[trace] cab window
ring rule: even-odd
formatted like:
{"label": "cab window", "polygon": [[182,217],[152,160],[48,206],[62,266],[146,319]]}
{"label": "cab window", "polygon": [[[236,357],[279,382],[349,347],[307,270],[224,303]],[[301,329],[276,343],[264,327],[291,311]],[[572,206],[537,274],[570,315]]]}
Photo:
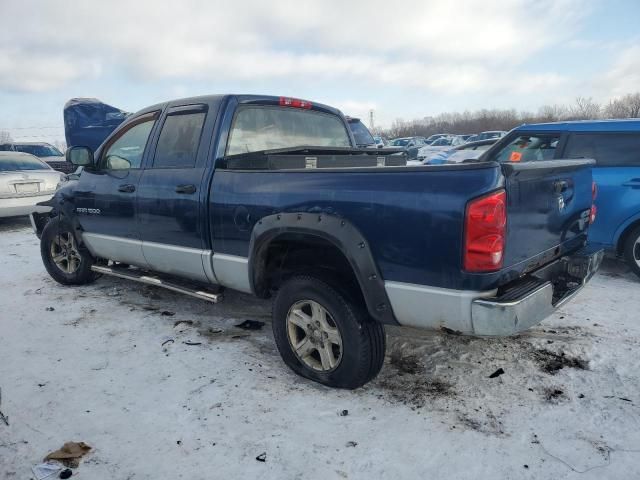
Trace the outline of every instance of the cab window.
{"label": "cab window", "polygon": [[101,164],[102,168],[109,170],[116,170],[139,169],[141,165],[143,155],[151,131],[155,123],[155,116],[135,124],[124,132],[114,141],[108,146]]}
{"label": "cab window", "polygon": [[523,162],[547,160],[553,159],[560,139],[560,134],[538,134],[532,135],[526,134],[522,134],[515,137],[492,156],[492,160],[499,162]]}
{"label": "cab window", "polygon": [[156,151],[153,168],[193,168],[196,163],[196,158],[206,113],[204,112],[175,114],[167,116],[161,131]]}

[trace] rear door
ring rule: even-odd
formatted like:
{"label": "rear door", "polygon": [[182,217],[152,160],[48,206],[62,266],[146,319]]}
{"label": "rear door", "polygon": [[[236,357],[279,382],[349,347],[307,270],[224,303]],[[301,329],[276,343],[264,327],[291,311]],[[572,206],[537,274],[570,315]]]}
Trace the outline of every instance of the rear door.
{"label": "rear door", "polygon": [[152,270],[178,275],[201,281],[209,281],[203,265],[203,255],[210,254],[203,235],[207,231],[205,223],[205,210],[208,189],[204,181],[210,138],[203,134],[205,123],[210,113],[207,105],[201,104],[171,106],[166,112],[162,121],[156,146],[147,166],[143,171],[138,190],[137,205],[139,227],[143,244],[144,256]]}
{"label": "rear door", "polygon": [[508,267],[524,263],[524,271],[530,270],[582,245],[586,239],[586,233],[592,200],[591,160],[565,160],[557,158],[567,135],[560,132],[533,132],[519,131],[513,133],[488,154],[487,158],[501,163],[506,180],[508,219],[504,266]]}
{"label": "rear door", "polygon": [[616,233],[631,220],[640,215],[640,133],[593,132],[573,133],[569,138],[563,156],[570,158],[595,158],[596,164],[592,171],[598,190],[596,201],[598,212],[596,221],[589,231],[589,241],[611,247],[614,246]]}

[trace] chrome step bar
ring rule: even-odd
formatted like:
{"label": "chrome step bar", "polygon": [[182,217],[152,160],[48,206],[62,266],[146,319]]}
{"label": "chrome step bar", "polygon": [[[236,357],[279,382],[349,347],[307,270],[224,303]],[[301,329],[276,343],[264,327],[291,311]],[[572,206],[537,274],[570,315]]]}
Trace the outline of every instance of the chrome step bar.
{"label": "chrome step bar", "polygon": [[213,303],[217,303],[223,299],[223,295],[220,293],[209,292],[201,289],[172,282],[140,272],[139,274],[135,269],[114,268],[105,266],[93,265],[90,269],[97,273],[112,276],[150,285],[161,287],[169,290]]}

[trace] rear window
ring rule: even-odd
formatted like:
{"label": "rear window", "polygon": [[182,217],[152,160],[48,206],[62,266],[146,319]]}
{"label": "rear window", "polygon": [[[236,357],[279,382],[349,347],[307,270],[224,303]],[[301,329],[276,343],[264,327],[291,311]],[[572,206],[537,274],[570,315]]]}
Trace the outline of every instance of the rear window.
{"label": "rear window", "polygon": [[48,165],[37,158],[30,156],[4,156],[0,156],[0,172],[32,170],[48,170],[52,169]]}
{"label": "rear window", "polygon": [[516,136],[492,156],[491,160],[502,162],[526,162],[533,161],[550,160],[554,158],[556,149],[560,138],[560,134],[544,134],[534,135],[522,134]]}
{"label": "rear window", "polygon": [[48,145],[23,145],[15,144],[14,147],[15,151],[26,153],[39,157],[43,157],[56,156],[62,157],[64,155],[58,149],[52,146]]}
{"label": "rear window", "polygon": [[599,166],[640,166],[640,134],[606,134],[572,134],[568,141],[564,156],[568,158],[594,158]]}
{"label": "rear window", "polygon": [[370,145],[375,143],[374,138],[366,127],[362,122],[358,120],[359,121],[350,121],[349,126],[355,138],[356,144],[361,145]]}
{"label": "rear window", "polygon": [[235,117],[227,147],[227,155],[233,155],[266,150],[304,146],[329,147],[351,147],[350,139],[342,119],[335,115],[294,108],[278,107],[251,106],[239,108]]}

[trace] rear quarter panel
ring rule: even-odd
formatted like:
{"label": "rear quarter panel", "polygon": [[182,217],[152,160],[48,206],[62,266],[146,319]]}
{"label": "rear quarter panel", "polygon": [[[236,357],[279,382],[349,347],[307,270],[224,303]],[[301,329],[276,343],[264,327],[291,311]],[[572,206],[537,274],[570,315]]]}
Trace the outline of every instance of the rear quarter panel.
{"label": "rear quarter panel", "polygon": [[462,233],[465,208],[468,200],[502,187],[504,179],[497,164],[486,163],[477,165],[385,168],[374,172],[361,169],[334,171],[311,170],[299,171],[238,171],[219,169],[215,172],[212,185],[209,210],[214,252],[248,257],[251,232],[256,222],[264,216],[282,212],[301,212],[330,214],[345,218],[357,228],[368,242],[384,280],[388,280],[457,289],[474,289],[492,279],[476,275],[465,275],[461,270]]}

